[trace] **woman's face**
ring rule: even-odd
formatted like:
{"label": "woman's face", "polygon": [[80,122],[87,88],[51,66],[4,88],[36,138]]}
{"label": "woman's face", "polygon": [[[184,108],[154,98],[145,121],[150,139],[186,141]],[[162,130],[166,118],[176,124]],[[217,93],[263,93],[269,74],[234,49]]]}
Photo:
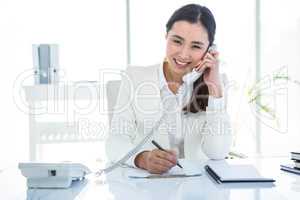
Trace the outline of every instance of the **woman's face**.
{"label": "woman's face", "polygon": [[187,73],[191,71],[201,60],[204,56],[208,47],[209,43],[208,36],[206,29],[201,25],[203,24],[197,23],[193,24],[186,21],[176,21],[173,25],[169,32],[167,33],[166,38],[167,42],[166,51],[166,55],[168,62],[168,67],[172,72],[182,76]]}

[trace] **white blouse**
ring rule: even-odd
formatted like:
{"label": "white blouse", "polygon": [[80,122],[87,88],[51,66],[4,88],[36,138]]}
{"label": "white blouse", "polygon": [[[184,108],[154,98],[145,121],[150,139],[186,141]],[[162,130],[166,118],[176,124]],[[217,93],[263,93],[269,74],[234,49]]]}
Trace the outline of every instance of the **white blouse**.
{"label": "white blouse", "polygon": [[[184,158],[184,142],[183,138],[184,130],[188,130],[187,129],[184,122],[187,118],[187,116],[182,110],[189,102],[192,95],[193,89],[193,82],[184,82],[179,88],[176,94],[175,94],[169,89],[167,81],[164,74],[163,65],[159,69],[159,76],[158,74],[159,79],[161,98],[166,116],[164,122],[167,127],[171,149],[176,151],[179,158]],[[220,110],[224,105],[224,97],[220,98],[215,98],[209,95],[208,110],[216,110],[216,109]]]}
{"label": "white blouse", "polygon": [[[160,114],[164,116],[159,128],[154,133],[153,137],[163,148],[177,150],[179,158],[196,159],[203,158],[220,159],[225,157],[230,147],[231,136],[229,116],[226,111],[224,97],[220,98],[214,98],[209,96],[206,112],[190,113],[186,114],[181,110],[190,100],[193,89],[193,83],[189,81],[184,82],[179,88],[176,94],[172,93],[169,88],[163,70],[163,62],[162,64],[146,67],[132,67],[125,71],[131,81],[122,80],[116,105],[119,108],[125,108],[114,113],[111,123],[110,132],[106,144],[106,150],[109,161],[115,162],[140,142],[152,128],[153,124],[158,119]],[[149,151],[156,148],[149,141],[127,161],[127,164],[134,165],[135,156],[144,151]],[[140,87],[144,82],[153,83],[148,87]],[[142,95],[138,98],[134,95],[129,95],[133,93]],[[152,95],[149,100],[148,94]]]}

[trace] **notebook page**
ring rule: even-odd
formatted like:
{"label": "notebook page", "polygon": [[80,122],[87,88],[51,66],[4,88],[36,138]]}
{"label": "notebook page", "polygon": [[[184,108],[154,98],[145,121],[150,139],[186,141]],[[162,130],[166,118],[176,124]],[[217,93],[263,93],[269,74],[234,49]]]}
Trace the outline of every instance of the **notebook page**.
{"label": "notebook page", "polygon": [[[183,167],[183,169],[182,169],[177,166],[175,166],[165,173],[160,175],[162,177],[166,177],[180,175],[192,176],[195,175],[201,175],[201,168],[193,163],[180,161],[180,163]],[[139,169],[126,169],[127,171],[127,176],[130,177],[140,177],[142,178],[145,177],[153,175],[145,170]]]}

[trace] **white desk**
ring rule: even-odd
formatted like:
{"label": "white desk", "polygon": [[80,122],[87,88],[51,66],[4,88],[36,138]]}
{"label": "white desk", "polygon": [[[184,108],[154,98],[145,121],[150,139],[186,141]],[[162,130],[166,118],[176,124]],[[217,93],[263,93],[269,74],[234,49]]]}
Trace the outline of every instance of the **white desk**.
{"label": "white desk", "polygon": [[[129,179],[126,175],[127,169],[121,168],[99,179],[92,176],[82,182],[77,183],[68,189],[52,189],[27,190],[25,178],[20,173],[20,171],[15,168],[8,169],[0,173],[0,198],[7,200],[31,199],[54,200],[65,200],[74,199],[78,200],[111,199],[128,199],[132,200],[155,199],[172,200],[181,199],[194,200],[192,199],[222,200],[264,200],[268,199],[275,200],[281,199],[295,200],[299,200],[300,196],[300,176],[285,172],[279,170],[279,164],[289,159],[283,158],[266,158],[260,159],[230,160],[234,162],[245,163],[251,162],[265,175],[271,176],[276,180],[274,188],[263,183],[233,184],[217,184],[204,172],[202,177],[167,179]],[[194,163],[201,169],[205,163],[199,161]]]}

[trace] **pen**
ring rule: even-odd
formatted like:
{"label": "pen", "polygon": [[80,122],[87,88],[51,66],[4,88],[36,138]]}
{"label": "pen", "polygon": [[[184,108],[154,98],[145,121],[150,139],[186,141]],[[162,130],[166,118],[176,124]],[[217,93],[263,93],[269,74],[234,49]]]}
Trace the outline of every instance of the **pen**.
{"label": "pen", "polygon": [[[166,150],[161,147],[158,143],[153,140],[152,141],[153,146],[154,145],[159,149],[163,151],[168,152]],[[176,165],[181,168],[184,168],[179,164],[178,160],[176,164]]]}

